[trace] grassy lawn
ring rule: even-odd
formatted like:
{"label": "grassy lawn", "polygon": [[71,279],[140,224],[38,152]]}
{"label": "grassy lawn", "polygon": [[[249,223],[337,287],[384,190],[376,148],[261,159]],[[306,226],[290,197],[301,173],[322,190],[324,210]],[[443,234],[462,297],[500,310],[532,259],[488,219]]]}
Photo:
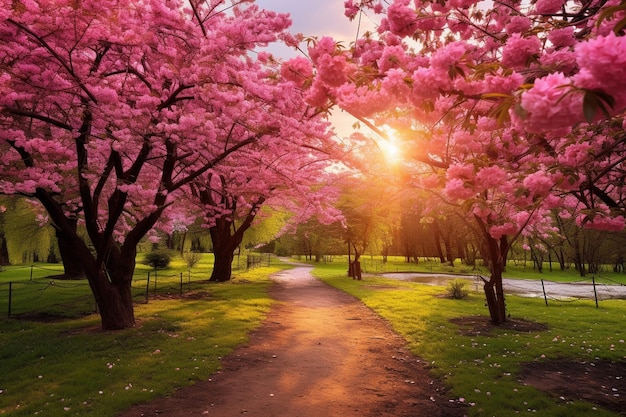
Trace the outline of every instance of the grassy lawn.
{"label": "grassy lawn", "polygon": [[[270,274],[288,266],[275,264],[246,272],[242,269],[235,271],[236,280],[223,284],[207,284],[212,259],[206,256],[190,273],[182,260],[177,260],[166,270],[158,271],[156,290],[153,277],[147,282],[149,267],[138,264],[136,278],[136,313],[138,327],[121,332],[102,332],[99,328],[99,317],[93,313],[93,301],[89,293],[64,281],[50,285],[33,299],[22,295],[14,300],[24,310],[49,311],[55,320],[47,322],[5,317],[6,304],[0,303],[0,416],[111,416],[133,404],[168,395],[175,389],[207,378],[219,368],[220,358],[245,341],[250,330],[259,325],[271,305],[267,292]],[[407,339],[412,350],[429,363],[431,369],[449,385],[452,396],[473,405],[468,409],[471,416],[540,415],[546,417],[616,416],[589,403],[551,396],[519,382],[519,371],[524,363],[557,359],[626,361],[626,335],[623,330],[626,319],[626,304],[619,300],[603,300],[597,309],[591,300],[544,305],[543,300],[508,296],[507,305],[512,317],[545,324],[547,329],[528,333],[499,329],[490,334],[466,335],[450,319],[469,316],[487,316],[483,294],[473,293],[463,301],[441,297],[447,288],[368,276],[361,282],[346,278],[346,262],[316,264],[315,274],[328,283],[354,295],[386,319]],[[30,266],[0,271],[0,291],[10,281],[23,286],[31,285]],[[415,264],[406,264],[400,259],[387,263],[386,268],[414,270]],[[179,296],[181,272],[183,276],[184,294]],[[45,282],[45,278],[34,276],[32,282]],[[39,269],[53,269],[53,265],[37,265]],[[75,306],[86,304],[87,312]],[[440,272],[433,263],[431,272]],[[146,287],[150,302],[145,303]]]}
{"label": "grassy lawn", "polygon": [[[35,313],[40,316],[63,317],[73,317],[92,314],[97,309],[87,280],[61,280],[50,277],[64,273],[61,264],[36,263],[31,265],[4,266],[0,272],[0,316],[6,316],[9,312],[9,298],[11,315],[16,316]],[[174,256],[167,268],[156,270],[147,265],[142,264],[143,255],[139,254],[131,289],[136,303],[144,303],[154,296],[173,295],[196,290],[203,287],[210,276],[213,265],[213,254],[203,254],[199,262],[190,270],[182,258]],[[236,258],[233,264],[234,273],[243,272],[246,268],[245,256],[239,262]]]}
{"label": "grassy lawn", "polygon": [[[477,275],[490,276],[487,268],[479,265],[475,267],[464,265],[458,260],[451,266],[440,263],[438,259],[430,258],[420,258],[419,263],[407,263],[403,257],[395,256],[389,256],[386,263],[380,256],[371,256],[367,255],[360,258],[363,273],[375,274],[401,272],[416,272],[423,273]],[[580,273],[572,267],[562,271],[559,268],[558,264],[553,262],[551,272],[548,262],[544,263],[542,272],[537,271],[533,266],[532,262],[514,261],[509,261],[506,272],[502,275],[506,278],[544,280],[560,282],[577,282],[582,281],[591,282],[593,275],[597,282],[608,284],[621,284],[626,285],[626,273],[622,272],[615,273],[610,265],[603,265],[601,273],[589,274],[585,277],[580,277]],[[348,256],[335,256],[330,264],[345,264]]]}
{"label": "grassy lawn", "polygon": [[[32,321],[0,317],[0,415],[15,416],[93,416],[110,417],[132,404],[168,395],[175,389],[207,378],[219,368],[221,358],[246,340],[249,331],[259,325],[272,303],[267,293],[270,274],[287,267],[274,263],[274,265],[235,273],[236,279],[230,283],[214,284],[196,280],[182,298],[174,294],[168,298],[165,293],[149,301],[136,304],[137,327],[120,332],[101,332],[99,318],[96,314],[50,322]],[[180,274],[175,265],[170,270],[174,276]],[[22,277],[26,281],[30,281],[29,272]]]}
{"label": "grassy lawn", "polygon": [[592,404],[569,399],[565,400],[553,397],[521,383],[518,378],[521,365],[527,362],[566,359],[585,361],[609,360],[614,361],[626,361],[626,334],[623,330],[626,319],[626,304],[620,300],[602,301],[598,310],[591,300],[545,306],[543,300],[508,296],[507,301],[508,310],[512,317],[543,323],[548,326],[547,330],[524,333],[499,328],[488,335],[463,335],[458,326],[449,322],[452,318],[481,315],[487,322],[488,314],[482,293],[472,293],[468,298],[460,300],[445,298],[446,288],[368,276],[362,281],[355,281],[346,277],[345,264],[318,264],[314,273],[326,282],[355,296],[391,323],[395,330],[406,337],[413,352],[428,362],[437,376],[443,378],[455,396],[470,404],[469,413],[473,416],[499,416],[528,415],[580,417],[585,416],[617,416]]}

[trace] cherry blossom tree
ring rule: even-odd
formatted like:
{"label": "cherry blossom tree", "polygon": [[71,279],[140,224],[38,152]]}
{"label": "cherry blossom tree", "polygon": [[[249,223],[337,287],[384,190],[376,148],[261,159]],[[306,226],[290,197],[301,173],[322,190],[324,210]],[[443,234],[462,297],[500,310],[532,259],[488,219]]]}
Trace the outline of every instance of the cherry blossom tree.
{"label": "cherry blossom tree", "polygon": [[[242,151],[233,165],[224,163],[209,172],[203,181],[191,184],[192,193],[201,204],[205,212],[205,221],[210,233],[214,255],[214,266],[210,281],[224,282],[231,279],[234,253],[244,239],[244,235],[257,220],[263,207],[274,210],[287,211],[291,214],[283,229],[292,227],[305,221],[313,215],[326,225],[342,217],[333,206],[335,191],[331,184],[334,174],[329,169],[336,150],[332,144],[319,139],[327,127],[324,123],[302,123],[294,119],[288,142],[278,150],[271,152],[251,146]],[[303,106],[303,116],[310,110]]]}
{"label": "cherry blossom tree", "polygon": [[[80,1],[60,0],[0,1],[0,193],[26,195],[39,201],[47,211],[50,221],[75,257],[83,260],[85,271],[99,308],[103,329],[119,329],[135,325],[131,287],[138,243],[168,214],[176,203],[185,203],[184,189],[253,144],[257,152],[276,152],[293,132],[294,117],[303,125],[300,91],[290,87],[272,56],[257,49],[276,41],[295,42],[286,30],[290,24],[288,16],[260,9],[249,1],[199,0]],[[89,238],[83,239],[76,231],[76,223],[83,223]],[[326,132],[319,131],[320,140],[327,138]]]}
{"label": "cherry blossom tree", "polygon": [[[539,0],[535,1],[497,0],[489,4],[472,0],[435,1],[411,0],[346,0],[346,15],[351,19],[364,12],[381,21],[376,33],[363,34],[348,48],[327,37],[312,41],[308,52],[315,69],[307,94],[308,102],[322,108],[338,105],[384,137],[383,125],[393,128],[404,140],[406,157],[412,160],[413,178],[421,187],[437,190],[448,203],[461,207],[474,221],[484,243],[484,255],[491,265],[491,275],[484,285],[492,321],[499,324],[507,319],[501,277],[511,242],[529,225],[541,223],[551,208],[576,207],[575,217],[579,226],[611,230],[624,228],[624,163],[626,156],[624,124],[626,101],[626,36],[626,2],[617,0]],[[308,68],[300,70],[304,75],[313,72]]]}

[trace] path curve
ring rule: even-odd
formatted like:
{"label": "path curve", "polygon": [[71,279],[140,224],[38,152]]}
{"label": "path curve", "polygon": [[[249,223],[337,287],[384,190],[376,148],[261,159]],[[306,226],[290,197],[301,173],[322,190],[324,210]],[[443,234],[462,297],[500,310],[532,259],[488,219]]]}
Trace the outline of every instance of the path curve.
{"label": "path curve", "polygon": [[356,299],[313,278],[310,273],[312,267],[299,266],[272,276],[275,282],[269,294],[278,301],[268,315],[263,325],[252,333],[248,344],[237,349],[224,360],[222,370],[210,379],[179,390],[171,397],[158,399],[148,404],[134,407],[118,417],[172,417],[203,416],[232,417],[246,415],[260,417],[346,417],[359,416],[396,417],[400,416],[449,417],[463,416],[466,409],[463,405],[448,398],[441,384],[433,379],[423,362],[409,352],[403,339],[392,331],[384,321]]}

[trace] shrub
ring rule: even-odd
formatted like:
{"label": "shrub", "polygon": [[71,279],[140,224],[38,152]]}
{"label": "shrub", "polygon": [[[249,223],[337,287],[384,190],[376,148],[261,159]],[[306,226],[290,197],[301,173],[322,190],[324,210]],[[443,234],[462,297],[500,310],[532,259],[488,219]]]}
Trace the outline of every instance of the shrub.
{"label": "shrub", "polygon": [[462,279],[456,279],[450,282],[449,282],[447,290],[448,296],[454,299],[463,299],[469,294],[468,285],[467,281]]}
{"label": "shrub", "polygon": [[189,269],[193,268],[200,260],[202,256],[202,254],[197,252],[185,252],[183,255],[183,259],[184,259]]}
{"label": "shrub", "polygon": [[152,267],[156,269],[161,269],[165,268],[169,265],[170,261],[170,256],[167,252],[161,251],[152,251],[154,252],[147,253],[144,258],[143,263]]}

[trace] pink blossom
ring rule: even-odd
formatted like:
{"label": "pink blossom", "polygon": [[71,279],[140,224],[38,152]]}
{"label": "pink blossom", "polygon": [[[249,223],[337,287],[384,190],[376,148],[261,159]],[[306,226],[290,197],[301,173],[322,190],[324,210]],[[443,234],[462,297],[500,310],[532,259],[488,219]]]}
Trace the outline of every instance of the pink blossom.
{"label": "pink blossom", "polygon": [[620,231],[624,229],[626,224],[626,219],[620,215],[615,217],[611,217],[603,215],[597,215],[593,217],[594,218],[584,214],[582,214],[576,217],[576,225],[591,229],[607,231]]}
{"label": "pink blossom", "polygon": [[608,93],[621,92],[626,88],[626,38],[617,36],[612,32],[606,36],[602,36],[577,45],[575,50],[577,62],[580,68],[580,73],[574,79],[575,84],[578,86],[591,89],[599,88]]}
{"label": "pink blossom", "polygon": [[532,57],[539,54],[541,47],[541,42],[536,36],[524,38],[519,35],[521,34],[515,33],[507,40],[502,52],[502,65],[515,69],[528,67],[527,66]]}
{"label": "pink blossom", "polygon": [[[533,87],[522,95],[521,101],[521,105],[527,113],[526,119],[521,122],[524,127],[533,132],[539,132],[551,130],[559,127],[570,126],[583,119],[582,108],[582,100],[583,98],[581,94],[568,94],[568,89],[564,87],[571,83],[570,79],[566,77],[561,73],[555,73],[536,80]],[[518,117],[513,114],[513,118]]]}
{"label": "pink blossom", "polygon": [[512,222],[508,222],[501,225],[494,225],[489,228],[489,233],[491,237],[495,239],[499,239],[505,235],[513,235],[519,231],[518,226]]}
{"label": "pink blossom", "polygon": [[476,177],[476,181],[480,188],[484,190],[494,188],[499,186],[506,181],[507,175],[505,171],[501,167],[497,166],[490,166],[481,169],[477,172]]}
{"label": "pink blossom", "polygon": [[449,167],[446,173],[448,179],[460,179],[464,181],[470,181],[474,179],[475,175],[474,166],[470,164],[454,164]]}
{"label": "pink blossom", "polygon": [[577,69],[575,53],[569,49],[563,48],[545,54],[541,56],[539,61],[541,66],[552,72],[560,72],[564,74],[570,74]]}
{"label": "pink blossom", "polygon": [[471,133],[465,130],[459,130],[453,133],[453,138],[455,145],[461,147],[465,149],[469,152],[477,153],[482,150],[482,144],[480,140],[480,136]]}
{"label": "pink blossom", "polygon": [[323,107],[327,102],[329,97],[328,92],[319,80],[316,79],[313,83],[311,87],[307,89],[304,97],[306,102],[312,106],[317,107]]}
{"label": "pink blossom", "polygon": [[345,72],[347,65],[345,57],[338,55],[333,56],[331,55],[324,55],[319,57],[317,63],[318,74],[320,79],[329,87],[336,87],[344,83],[347,79]]}
{"label": "pink blossom", "polygon": [[567,166],[576,167],[585,165],[592,157],[592,146],[588,143],[580,143],[567,146],[565,150],[560,153],[559,158],[559,162]]}
{"label": "pink blossom", "polygon": [[537,171],[539,172],[532,173],[525,177],[523,181],[523,185],[531,191],[534,196],[541,197],[548,195],[554,184],[554,181],[550,178],[543,171]]}
{"label": "pink blossom", "polygon": [[464,181],[455,177],[454,179],[449,179],[446,183],[445,192],[448,197],[462,200],[466,200],[475,197],[476,192],[470,188],[465,187]]}
{"label": "pink blossom", "polygon": [[397,1],[390,5],[387,11],[387,19],[390,31],[395,34],[402,37],[413,35],[418,28],[417,21],[417,16],[414,10],[408,7],[408,0],[400,0],[402,1]]}
{"label": "pink blossom", "polygon": [[344,2],[344,7],[345,11],[344,12],[345,16],[351,19],[354,19],[359,12],[360,10],[359,6],[354,3],[354,0],[348,0]]}
{"label": "pink blossom", "polygon": [[285,62],[281,67],[281,76],[287,80],[291,81],[301,86],[306,80],[311,78],[313,74],[312,66],[309,60],[303,57],[296,57]]}
{"label": "pink blossom", "polygon": [[333,55],[336,51],[336,44],[334,40],[330,37],[324,36],[316,44],[309,48],[308,52],[311,59],[315,64],[321,56],[328,55]]}
{"label": "pink blossom", "polygon": [[505,28],[507,34],[520,33],[524,32],[530,29],[532,23],[530,19],[524,16],[513,16]]}
{"label": "pink blossom", "polygon": [[406,74],[402,70],[396,69],[392,69],[387,72],[386,76],[383,80],[381,86],[388,94],[395,97],[400,102],[404,102],[410,96],[411,89],[407,81]]}
{"label": "pink blossom", "polygon": [[518,73],[514,73],[510,75],[504,75],[498,74],[485,76],[484,83],[484,88],[481,89],[480,93],[496,93],[511,94],[517,90],[521,86],[524,81],[524,77]]}
{"label": "pink blossom", "polygon": [[388,47],[384,49],[381,57],[377,61],[379,69],[381,73],[386,73],[390,69],[404,66],[405,55],[405,51],[403,47],[399,45],[393,45],[395,46]]}
{"label": "pink blossom", "polygon": [[338,104],[350,112],[359,115],[368,116],[378,111],[382,111],[390,104],[391,100],[386,91],[375,88],[368,88],[368,86],[363,86],[357,87],[352,84],[345,84],[336,89],[336,99]]}
{"label": "pink blossom", "polygon": [[459,42],[453,42],[438,50],[434,53],[431,59],[431,64],[434,70],[441,71],[447,73],[450,67],[450,66],[458,64],[459,62],[466,53],[468,47],[465,43]]}
{"label": "pink blossom", "polygon": [[548,39],[552,44],[555,48],[568,47],[573,45],[577,42],[574,37],[574,27],[569,26],[564,28],[554,29],[548,33]]}
{"label": "pink blossom", "polygon": [[447,23],[446,17],[438,16],[427,16],[421,17],[417,20],[417,25],[419,30],[426,32],[431,31],[439,31],[443,29]]}
{"label": "pink blossom", "polygon": [[535,12],[539,14],[553,14],[559,11],[564,4],[564,0],[538,0],[535,4]]}

